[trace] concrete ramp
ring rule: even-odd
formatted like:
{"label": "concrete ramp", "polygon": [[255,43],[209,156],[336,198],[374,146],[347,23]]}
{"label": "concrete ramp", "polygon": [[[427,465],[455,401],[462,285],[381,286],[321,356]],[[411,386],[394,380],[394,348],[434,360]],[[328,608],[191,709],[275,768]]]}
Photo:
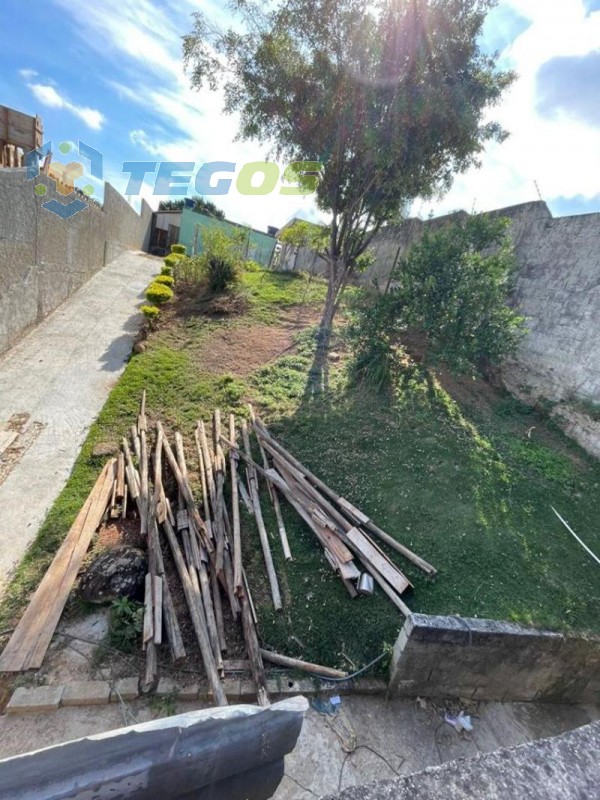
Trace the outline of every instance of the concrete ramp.
{"label": "concrete ramp", "polygon": [[152,277],[160,271],[161,261],[141,253],[127,252],[99,271],[81,288],[10,350],[0,357],[0,545],[0,596],[10,575],[35,537],[46,515],[65,484],[87,433],[124,368],[142,319],[139,310],[145,289]]}

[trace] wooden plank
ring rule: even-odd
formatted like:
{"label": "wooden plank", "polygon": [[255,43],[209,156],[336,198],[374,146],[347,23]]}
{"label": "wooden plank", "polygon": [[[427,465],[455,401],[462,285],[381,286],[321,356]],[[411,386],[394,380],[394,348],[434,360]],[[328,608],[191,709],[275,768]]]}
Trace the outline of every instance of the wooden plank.
{"label": "wooden plank", "polygon": [[344,679],[348,677],[348,674],[339,670],[284,656],[261,648],[260,652],[263,659],[271,663],[291,669],[297,669],[311,674],[315,674],[324,677],[338,679]]}
{"label": "wooden plank", "polygon": [[384,558],[362,532],[358,528],[353,528],[346,534],[347,538],[361,555],[367,560],[368,564],[373,566],[400,596],[411,584],[403,573]]}
{"label": "wooden plank", "polygon": [[[281,543],[285,559],[291,560],[292,556],[288,538],[277,492],[270,479],[266,477],[267,486],[274,509]],[[260,438],[257,437],[263,465],[266,472],[269,468],[269,464],[266,452],[261,442]],[[250,418],[253,425],[256,419],[252,405],[249,403]]]}
{"label": "wooden plank", "polygon": [[163,580],[158,574],[153,577],[153,594],[154,624],[154,633],[153,640],[155,645],[160,645],[162,642],[163,616]]}
{"label": "wooden plank", "polygon": [[135,455],[139,463],[141,452],[140,444],[140,440],[137,428],[135,424],[131,426],[131,432],[132,442],[134,450]]}
{"label": "wooden plank", "polygon": [[[234,449],[230,448],[231,499],[232,511],[233,545],[234,590],[239,594],[242,588],[242,556],[241,533],[239,506],[237,464],[237,455]],[[237,444],[237,438],[235,426],[235,416],[230,413],[229,420],[229,440]]]}
{"label": "wooden plank", "polygon": [[[158,519],[166,519],[166,508],[167,504],[162,483],[162,447],[161,434],[157,431],[156,445],[154,455],[154,490],[149,527],[149,532],[152,542],[153,557],[156,567],[156,572],[162,579],[162,613],[161,630],[163,622],[169,643],[173,663],[177,664],[185,658],[186,653],[168,582],[165,576],[165,569],[158,528]],[[164,514],[159,518],[158,510],[159,505],[163,507]],[[155,619],[155,628],[158,621]]]}
{"label": "wooden plank", "polygon": [[200,588],[203,600],[208,633],[217,667],[221,671],[223,671],[222,651],[210,589],[210,582],[206,566],[201,559],[200,566],[198,571]]}
{"label": "wooden plank", "polygon": [[265,672],[254,621],[250,601],[244,589],[241,595],[241,613],[242,625],[247,652],[251,667],[253,677],[257,691],[257,701],[260,706],[268,706],[270,703]]}
{"label": "wooden plank", "polygon": [[151,573],[148,572],[145,577],[144,608],[143,631],[143,644],[146,645],[153,639],[154,635],[153,591],[153,582]]}
{"label": "wooden plank", "polygon": [[227,646],[225,634],[224,622],[220,589],[220,585],[215,570],[213,569],[210,574],[212,601],[216,621],[219,644],[221,652],[227,652]]}
{"label": "wooden plank", "polygon": [[[162,436],[162,442],[164,451],[179,488],[183,496],[189,516],[201,537],[205,546],[210,553],[213,549],[213,546],[208,536],[206,527],[197,509],[194,497],[189,484],[182,473],[171,447],[163,431]],[[157,429],[162,432],[161,422],[157,422]]]}
{"label": "wooden plank", "polygon": [[[281,596],[277,577],[270,548],[268,536],[264,523],[257,485],[256,474],[251,464],[247,463],[247,473],[250,486],[250,494],[253,504],[264,559],[270,586],[273,603],[275,610],[281,610],[282,606]],[[244,444],[244,449],[248,458],[251,459],[251,452],[247,426],[244,419],[242,423],[242,436]]]}
{"label": "wooden plank", "polygon": [[0,657],[0,672],[19,672],[24,670],[40,668],[74,582],[92,538],[102,519],[109,501],[115,474],[116,461],[113,459],[106,464],[70,530],[41,581],[16,629]]}
{"label": "wooden plank", "polygon": [[193,586],[173,529],[167,518],[163,525],[183,587],[195,632],[200,649],[206,673],[214,698],[218,705],[225,707],[228,703],[218,673],[209,638],[205,620],[200,613],[197,605],[198,597]]}
{"label": "wooden plank", "polygon": [[116,500],[122,500],[125,490],[125,459],[123,453],[119,453],[117,461],[116,496]]}

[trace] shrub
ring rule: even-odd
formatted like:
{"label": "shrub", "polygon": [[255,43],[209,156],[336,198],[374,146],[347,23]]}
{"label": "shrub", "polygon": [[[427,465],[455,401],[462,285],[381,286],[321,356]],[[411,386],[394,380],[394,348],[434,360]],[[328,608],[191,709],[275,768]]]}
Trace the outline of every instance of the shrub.
{"label": "shrub", "polygon": [[172,277],[174,272],[174,268],[166,265],[161,268],[161,275],[164,276],[170,276]]}
{"label": "shrub", "polygon": [[159,283],[152,282],[146,291],[146,297],[149,302],[158,305],[166,302],[172,299],[174,293],[170,287]]}
{"label": "shrub", "polygon": [[160,313],[160,309],[154,305],[144,305],[141,307],[141,311],[146,319],[150,322],[155,321],[158,317]]}
{"label": "shrub", "polygon": [[175,253],[172,253],[164,258],[165,266],[172,268],[175,268],[183,256]]}
{"label": "shrub", "polygon": [[446,226],[436,233],[425,232],[422,239],[410,248],[392,275],[397,284],[390,292],[361,309],[351,331],[353,342],[355,368],[366,377],[372,371],[379,382],[387,382],[402,336],[407,331],[418,332],[424,339],[423,361],[428,362],[442,361],[456,371],[486,370],[514,352],[523,331],[523,319],[508,305],[515,264],[512,243],[508,233],[506,220],[485,215],[470,216],[466,221]]}
{"label": "shrub", "polygon": [[175,282],[174,276],[166,274],[162,274],[156,277],[152,282],[172,287]]}
{"label": "shrub", "polygon": [[263,268],[258,262],[251,260],[245,261],[244,270],[247,272],[258,272],[263,270]]}
{"label": "shrub", "polygon": [[172,244],[171,247],[171,254],[177,254],[182,256],[186,256],[187,254],[187,250],[185,245],[179,244]]}

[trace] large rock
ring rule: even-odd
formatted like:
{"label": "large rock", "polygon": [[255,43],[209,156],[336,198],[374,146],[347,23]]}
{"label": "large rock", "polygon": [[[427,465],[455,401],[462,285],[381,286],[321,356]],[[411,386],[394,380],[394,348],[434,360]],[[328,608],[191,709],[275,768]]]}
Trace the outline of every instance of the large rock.
{"label": "large rock", "polygon": [[91,603],[107,603],[122,597],[127,597],[132,599],[141,597],[147,568],[147,559],[144,552],[131,546],[122,546],[105,552],[96,558],[87,569],[80,582],[79,593],[82,599]]}

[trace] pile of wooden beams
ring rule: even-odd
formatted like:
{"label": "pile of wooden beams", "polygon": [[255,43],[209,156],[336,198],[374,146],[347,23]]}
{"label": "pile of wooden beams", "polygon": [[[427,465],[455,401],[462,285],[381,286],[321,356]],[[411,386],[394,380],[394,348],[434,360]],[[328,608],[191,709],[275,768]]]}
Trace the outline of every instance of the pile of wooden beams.
{"label": "pile of wooden beams", "polygon": [[[101,521],[135,515],[147,544],[148,570],[145,580],[143,638],[146,664],[143,685],[148,692],[157,684],[159,647],[168,645],[174,665],[187,657],[173,595],[183,596],[215,703],[228,704],[223,686],[227,648],[224,608],[227,603],[234,621],[240,625],[259,704],[269,705],[263,660],[329,677],[344,677],[344,673],[260,649],[257,618],[245,572],[240,517],[240,500],[255,519],[274,609],[281,610],[283,602],[261,501],[261,486],[265,486],[276,517],[278,544],[286,561],[293,557],[279,501],[284,498],[312,531],[351,597],[358,597],[360,579],[368,573],[403,614],[410,613],[401,596],[412,584],[377,543],[382,541],[431,576],[436,569],[386,533],[346,499],[337,495],[279,443],[250,407],[250,424],[243,420],[238,428],[233,414],[224,426],[217,408],[208,427],[200,420],[195,430],[194,479],[190,478],[182,434],[175,433],[171,441],[160,422],[148,422],[145,391],[137,420],[121,443],[121,453],[106,465],[0,659],[0,671],[19,671],[40,666],[90,542]],[[256,436],[254,459],[250,434]],[[169,559],[169,579],[164,565],[167,554]],[[173,574],[177,575],[179,587],[173,587]]]}

